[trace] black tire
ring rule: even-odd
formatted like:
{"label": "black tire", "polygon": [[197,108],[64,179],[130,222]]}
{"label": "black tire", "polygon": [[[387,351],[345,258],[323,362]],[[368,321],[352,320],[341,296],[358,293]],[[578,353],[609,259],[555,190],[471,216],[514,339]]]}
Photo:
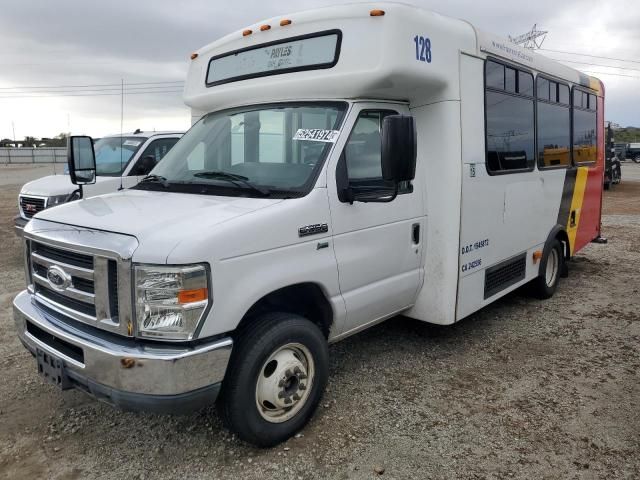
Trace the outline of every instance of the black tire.
{"label": "black tire", "polygon": [[640,163],[640,155],[636,155],[633,157],[633,161],[636,163]]}
{"label": "black tire", "polygon": [[[271,447],[283,442],[301,429],[309,420],[315,411],[322,397],[328,378],[328,347],[327,340],[317,325],[300,316],[287,313],[269,313],[258,317],[235,335],[232,356],[223,382],[221,394],[218,403],[218,409],[224,424],[241,439],[260,447]],[[274,423],[265,419],[258,408],[257,389],[259,375],[264,375],[263,367],[270,356],[288,344],[298,344],[304,346],[313,358],[314,370],[313,381],[306,380],[311,386],[299,411],[292,417],[280,423]]]}
{"label": "black tire", "polygon": [[[556,291],[563,268],[564,259],[562,243],[558,239],[554,239],[545,249],[543,257],[540,265],[539,276],[532,282],[533,292],[536,297],[540,299],[547,299],[552,297]],[[549,284],[547,281],[547,265],[550,259],[557,259],[556,272],[553,281]],[[554,250],[556,252],[555,257],[553,254]]]}
{"label": "black tire", "polygon": [[612,184],[610,180],[609,181],[605,181],[604,184],[604,190],[610,190],[611,184]]}

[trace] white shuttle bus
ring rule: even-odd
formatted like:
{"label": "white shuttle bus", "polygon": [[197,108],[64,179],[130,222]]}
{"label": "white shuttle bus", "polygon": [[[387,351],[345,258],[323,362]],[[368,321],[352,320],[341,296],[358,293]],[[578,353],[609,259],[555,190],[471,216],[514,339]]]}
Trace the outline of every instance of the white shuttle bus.
{"label": "white shuttle bus", "polygon": [[[139,185],[119,192],[81,200],[36,214],[24,230],[28,288],[13,301],[19,338],[34,356],[40,374],[62,388],[76,388],[123,409],[182,412],[217,401],[224,423],[243,439],[263,447],[279,443],[301,429],[317,408],[328,378],[328,345],[398,314],[434,324],[451,325],[528,282],[542,299],[552,296],[573,254],[599,237],[603,171],[603,86],[598,80],[478,30],[466,22],[401,4],[374,3],[330,7],[268,19],[209,44],[193,54],[183,96],[193,110],[194,125]],[[76,184],[90,184],[94,178],[94,160],[89,137],[73,137],[70,144],[70,167]]]}

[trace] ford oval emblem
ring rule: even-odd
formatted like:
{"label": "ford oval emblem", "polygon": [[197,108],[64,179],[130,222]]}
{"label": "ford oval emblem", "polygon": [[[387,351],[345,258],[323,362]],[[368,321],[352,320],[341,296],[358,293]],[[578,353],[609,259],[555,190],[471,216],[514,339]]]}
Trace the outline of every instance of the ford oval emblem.
{"label": "ford oval emblem", "polygon": [[63,291],[67,289],[71,282],[71,276],[65,272],[61,267],[55,265],[48,268],[46,275],[48,281],[52,288],[59,291]]}

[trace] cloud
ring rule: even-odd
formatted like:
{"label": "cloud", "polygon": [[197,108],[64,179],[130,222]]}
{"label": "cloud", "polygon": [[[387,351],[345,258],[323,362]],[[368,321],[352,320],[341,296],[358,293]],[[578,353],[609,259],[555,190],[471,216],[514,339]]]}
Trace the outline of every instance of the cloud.
{"label": "cloud", "polygon": [[[0,137],[12,136],[11,121],[16,123],[16,135],[51,136],[68,129],[69,119],[73,132],[83,132],[99,136],[120,130],[120,97],[116,95],[121,78],[128,83],[184,81],[190,52],[226,34],[267,17],[328,5],[336,1],[314,0],[267,2],[255,0],[237,0],[231,3],[200,0],[181,2],[162,2],[150,0],[95,2],[60,0],[54,3],[47,0],[21,1],[14,0],[0,18],[0,89],[0,124]],[[573,51],[619,58],[639,59],[640,31],[640,12],[634,0],[604,2],[592,0],[489,1],[478,2],[455,0],[444,2],[412,0],[414,4],[451,16],[464,18],[479,28],[503,35],[524,33],[536,22],[539,28],[550,31],[544,46],[550,49]],[[125,130],[158,128],[185,129],[189,127],[189,110],[181,103],[181,83],[165,84],[158,83],[125,98]],[[640,105],[639,78],[601,75],[607,86],[607,117],[623,124],[639,123],[631,105]],[[107,84],[98,96],[45,97],[46,90],[26,89],[21,96],[40,96],[44,98],[6,98],[9,87]],[[596,66],[572,64],[572,66],[601,72],[640,76],[640,71],[618,70]],[[545,52],[550,57],[613,65],[617,62]],[[627,67],[640,68],[640,64],[626,63]]]}

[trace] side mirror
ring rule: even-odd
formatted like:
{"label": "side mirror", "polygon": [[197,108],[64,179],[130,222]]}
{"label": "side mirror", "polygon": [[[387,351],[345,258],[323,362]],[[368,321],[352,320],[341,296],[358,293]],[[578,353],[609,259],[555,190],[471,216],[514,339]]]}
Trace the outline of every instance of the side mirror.
{"label": "side mirror", "polygon": [[413,180],[415,176],[417,147],[416,142],[416,136],[415,121],[412,116],[400,115],[390,115],[383,118],[382,135],[382,156],[381,161],[382,175],[384,180],[396,183]]}
{"label": "side mirror", "polygon": [[72,183],[77,185],[94,184],[96,179],[96,164],[92,138],[88,136],[69,136],[67,146],[67,162]]}
{"label": "side mirror", "polygon": [[154,168],[157,163],[155,157],[151,155],[147,155],[139,160],[133,173],[136,175],[147,175]]}

